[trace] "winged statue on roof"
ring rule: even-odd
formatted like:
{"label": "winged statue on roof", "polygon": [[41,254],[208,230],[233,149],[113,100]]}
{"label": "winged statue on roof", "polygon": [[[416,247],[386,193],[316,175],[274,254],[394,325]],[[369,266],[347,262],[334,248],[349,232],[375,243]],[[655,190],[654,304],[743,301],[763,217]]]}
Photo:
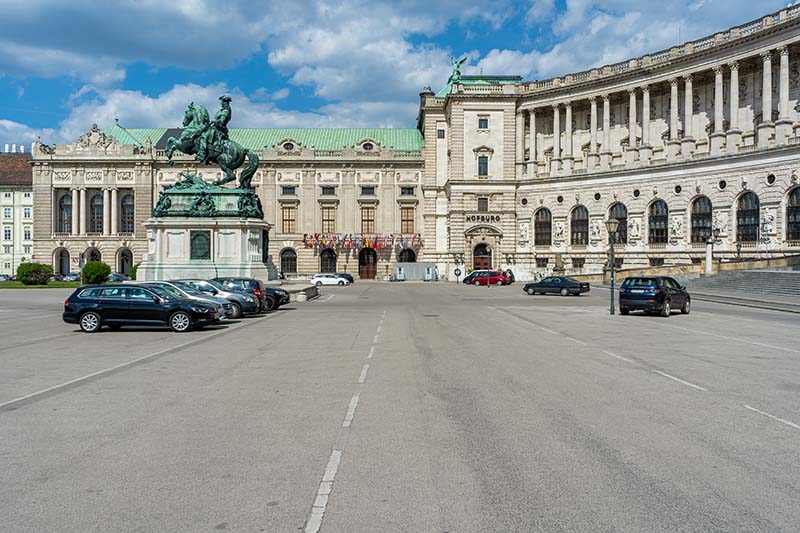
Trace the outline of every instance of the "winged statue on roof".
{"label": "winged statue on roof", "polygon": [[259,159],[255,151],[247,148],[230,139],[227,125],[231,119],[231,98],[227,94],[219,97],[221,107],[212,121],[207,109],[199,104],[192,102],[188,105],[183,121],[183,129],[179,138],[169,137],[166,142],[165,151],[169,165],[173,165],[172,155],[176,149],[188,155],[194,155],[195,159],[205,164],[217,164],[226,175],[213,183],[220,185],[236,180],[235,170],[242,166],[247,158],[247,163],[239,178],[239,189],[251,189],[251,180],[258,167]]}
{"label": "winged statue on roof", "polygon": [[461,81],[461,68],[467,60],[469,58],[466,56],[460,59],[450,56],[451,63],[453,70],[449,78],[448,83]]}

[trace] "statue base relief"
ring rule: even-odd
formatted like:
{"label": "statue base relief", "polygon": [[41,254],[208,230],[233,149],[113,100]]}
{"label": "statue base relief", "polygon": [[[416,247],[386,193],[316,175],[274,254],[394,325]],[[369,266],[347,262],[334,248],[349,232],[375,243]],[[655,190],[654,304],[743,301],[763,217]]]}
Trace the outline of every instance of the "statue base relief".
{"label": "statue base relief", "polygon": [[260,219],[245,218],[153,217],[144,223],[147,233],[148,251],[137,272],[137,280],[165,280],[186,278],[249,277],[264,280],[277,279],[277,270],[268,254],[269,232],[272,225]]}

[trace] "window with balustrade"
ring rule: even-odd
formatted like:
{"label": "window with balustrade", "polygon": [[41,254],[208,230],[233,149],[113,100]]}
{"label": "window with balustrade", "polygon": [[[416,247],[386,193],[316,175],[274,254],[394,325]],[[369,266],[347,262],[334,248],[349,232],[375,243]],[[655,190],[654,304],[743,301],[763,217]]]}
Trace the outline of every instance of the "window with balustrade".
{"label": "window with balustrade", "polygon": [[705,196],[700,196],[693,201],[691,209],[691,228],[690,237],[692,243],[705,243],[712,236],[713,226],[713,222],[712,218],[713,212],[713,208],[711,200]]}
{"label": "window with balustrade", "polygon": [[609,210],[609,219],[616,219],[618,222],[618,227],[614,239],[614,243],[626,244],[628,239],[627,230],[627,217],[628,213],[625,205],[619,202],[613,204]]}
{"label": "window with balustrade", "polygon": [[579,205],[573,209],[570,219],[571,240],[570,241],[572,245],[588,245],[589,229],[589,214],[588,209],[581,205]]}
{"label": "window with balustrade", "polygon": [[541,207],[534,215],[534,246],[550,246],[552,243],[552,216],[550,210]]}
{"label": "window with balustrade", "polygon": [[758,196],[752,192],[747,192],[740,197],[737,203],[737,210],[736,214],[737,226],[736,236],[738,242],[757,242],[759,237],[760,211],[760,204]]}
{"label": "window with balustrade", "polygon": [[649,238],[648,242],[651,244],[666,244],[668,241],[668,221],[669,211],[666,202],[662,200],[657,200],[650,205],[648,216],[648,226]]}

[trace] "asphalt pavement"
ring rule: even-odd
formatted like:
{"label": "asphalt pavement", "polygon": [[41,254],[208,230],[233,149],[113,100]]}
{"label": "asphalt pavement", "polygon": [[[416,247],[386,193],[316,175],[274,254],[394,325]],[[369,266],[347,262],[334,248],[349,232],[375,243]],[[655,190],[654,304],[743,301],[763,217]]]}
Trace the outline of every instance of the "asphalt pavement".
{"label": "asphalt pavement", "polygon": [[797,531],[800,515],[800,355],[800,315],[695,301],[690,316],[608,316],[608,290],[597,289],[580,297],[526,296],[520,283],[507,287],[476,287],[452,284],[356,282],[353,286],[324,288],[320,299],[185,335],[154,329],[84,334],[59,319],[66,290],[0,290],[0,513],[3,531],[396,531],[433,532],[488,531]]}

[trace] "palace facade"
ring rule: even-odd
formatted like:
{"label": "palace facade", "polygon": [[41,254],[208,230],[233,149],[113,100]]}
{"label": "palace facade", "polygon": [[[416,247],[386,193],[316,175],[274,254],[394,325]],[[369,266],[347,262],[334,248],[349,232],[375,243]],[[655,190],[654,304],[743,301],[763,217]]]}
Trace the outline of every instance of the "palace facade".
{"label": "palace facade", "polygon": [[[607,264],[608,241],[605,221],[613,217],[620,221],[615,247],[616,263],[623,268],[699,263],[711,238],[717,257],[800,254],[800,112],[800,5],[710,36],[637,58],[547,80],[526,81],[514,76],[452,76],[442,90],[422,92],[416,129],[231,129],[231,139],[259,152],[261,164],[253,181],[273,228],[269,251],[277,269],[289,274],[342,270],[370,278],[387,274],[395,261],[425,261],[437,264],[440,276],[451,279],[471,268],[513,269],[521,279],[559,269],[574,274],[600,272]],[[50,261],[61,272],[78,257],[102,259],[124,272],[149,250],[143,226],[162,187],[175,181],[179,172],[192,172],[211,180],[220,176],[218,169],[178,157],[175,167],[168,167],[163,151],[166,138],[180,133],[173,129],[129,129],[116,125],[102,132],[96,127],[70,145],[36,145],[32,161],[35,210],[34,249],[37,260]]]}

